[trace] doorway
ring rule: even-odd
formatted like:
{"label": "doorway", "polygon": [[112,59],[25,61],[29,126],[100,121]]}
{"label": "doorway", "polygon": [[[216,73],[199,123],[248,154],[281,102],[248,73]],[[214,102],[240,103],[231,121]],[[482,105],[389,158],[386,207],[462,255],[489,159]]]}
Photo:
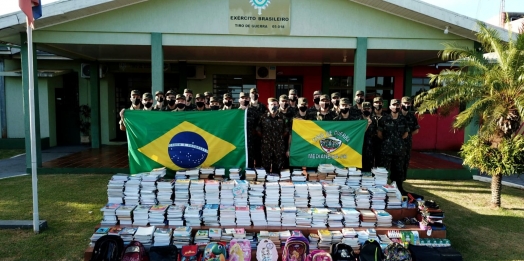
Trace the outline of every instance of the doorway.
{"label": "doorway", "polygon": [[303,93],[302,89],[303,85],[303,80],[302,76],[280,76],[278,77],[277,77],[275,85],[276,85],[276,98],[279,99],[280,95],[284,94],[288,95],[290,89],[295,89],[297,94],[297,97],[302,97]]}
{"label": "doorway", "polygon": [[63,75],[63,88],[55,88],[55,105],[57,146],[79,145],[80,143],[79,114],[78,110],[79,106],[79,92],[78,73],[71,73]]}

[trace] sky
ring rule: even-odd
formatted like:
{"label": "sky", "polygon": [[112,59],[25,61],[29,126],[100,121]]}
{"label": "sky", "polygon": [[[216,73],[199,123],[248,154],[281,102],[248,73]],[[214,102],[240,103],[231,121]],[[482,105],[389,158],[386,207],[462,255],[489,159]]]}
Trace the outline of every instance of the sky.
{"label": "sky", "polygon": [[[483,21],[488,22],[497,23],[500,6],[500,0],[421,0],[423,1],[458,13],[464,15]],[[0,0],[2,2],[0,6],[0,15],[19,11],[18,0]],[[522,4],[523,0],[506,0],[505,7],[507,12],[524,12],[524,4]],[[54,2],[59,0],[40,0],[43,5]]]}

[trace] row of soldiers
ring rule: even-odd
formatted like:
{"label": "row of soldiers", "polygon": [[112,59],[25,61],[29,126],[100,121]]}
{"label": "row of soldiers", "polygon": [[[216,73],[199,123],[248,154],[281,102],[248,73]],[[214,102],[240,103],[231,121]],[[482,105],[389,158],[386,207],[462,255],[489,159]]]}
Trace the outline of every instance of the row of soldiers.
{"label": "row of soldiers", "polygon": [[[406,178],[412,144],[412,135],[418,133],[419,127],[417,118],[411,110],[412,104],[411,97],[403,97],[400,101],[396,99],[391,99],[388,111],[384,109],[382,97],[374,97],[373,102],[366,102],[364,91],[357,91],[354,100],[354,106],[348,98],[342,98],[339,92],[333,92],[330,97],[316,90],[313,94],[313,103],[309,104],[307,97],[298,97],[296,90],[290,89],[287,95],[283,94],[278,98],[269,98],[266,105],[259,102],[257,88],[252,88],[249,93],[241,92],[239,96],[239,107],[234,109],[247,110],[247,123],[248,167],[252,168],[262,166],[268,173],[278,172],[283,168],[289,168],[289,146],[291,142],[290,134],[293,120],[338,121],[367,120],[367,124],[362,153],[362,171],[370,171],[372,167],[383,166],[390,171],[390,179],[396,182],[400,191],[405,194],[402,184]],[[131,93],[132,110],[185,111],[227,110],[233,108],[233,96],[228,93],[224,94],[222,101],[208,92],[201,94],[196,94],[194,105],[192,101],[194,95],[190,89],[185,89],[183,95],[177,94],[171,90],[166,92],[165,97],[162,91],[155,92],[155,99],[157,103],[153,106],[153,96],[149,93],[144,93],[141,97],[139,92],[134,89]],[[121,130],[126,130],[122,119],[120,122]],[[120,114],[123,120],[123,110]]]}

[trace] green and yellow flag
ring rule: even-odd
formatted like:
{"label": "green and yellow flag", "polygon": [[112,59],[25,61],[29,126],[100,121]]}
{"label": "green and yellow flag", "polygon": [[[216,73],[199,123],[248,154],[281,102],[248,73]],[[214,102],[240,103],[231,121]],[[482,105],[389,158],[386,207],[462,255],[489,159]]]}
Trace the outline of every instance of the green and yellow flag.
{"label": "green and yellow flag", "polygon": [[246,161],[245,128],[245,110],[236,110],[193,112],[171,112],[126,110],[124,120],[127,132],[130,173],[148,172],[155,168],[164,166],[173,170],[189,169],[201,166],[244,167]]}
{"label": "green and yellow flag", "polygon": [[362,167],[362,150],[367,121],[363,120],[353,121],[322,121],[294,120],[292,128],[292,141],[290,149],[290,165],[295,166],[316,167],[320,164],[331,164],[341,167]]}

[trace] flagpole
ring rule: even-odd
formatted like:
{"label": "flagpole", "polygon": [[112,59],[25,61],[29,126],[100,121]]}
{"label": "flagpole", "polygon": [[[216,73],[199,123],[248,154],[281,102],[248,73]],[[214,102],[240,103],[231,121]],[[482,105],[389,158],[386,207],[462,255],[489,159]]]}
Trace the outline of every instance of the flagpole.
{"label": "flagpole", "polygon": [[32,27],[28,17],[26,17],[27,28],[28,64],[28,68],[29,90],[28,95],[30,126],[30,133],[31,153],[30,151],[31,159],[32,185],[33,207],[33,228],[35,233],[39,234],[39,220],[38,197],[37,179],[36,146],[35,113],[34,80],[33,53]]}

